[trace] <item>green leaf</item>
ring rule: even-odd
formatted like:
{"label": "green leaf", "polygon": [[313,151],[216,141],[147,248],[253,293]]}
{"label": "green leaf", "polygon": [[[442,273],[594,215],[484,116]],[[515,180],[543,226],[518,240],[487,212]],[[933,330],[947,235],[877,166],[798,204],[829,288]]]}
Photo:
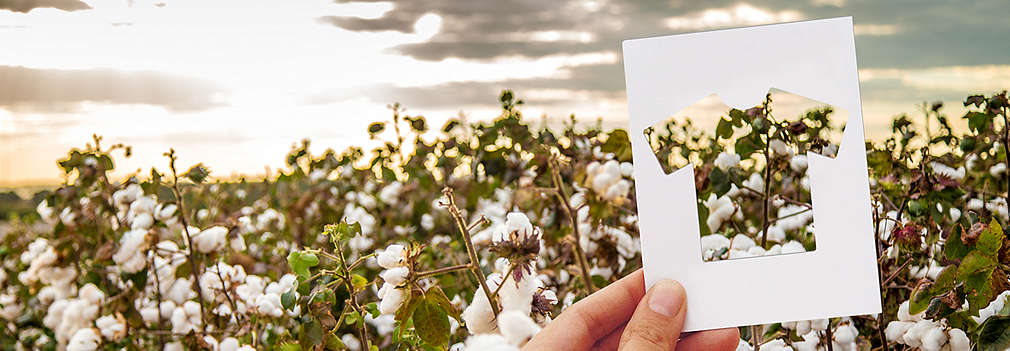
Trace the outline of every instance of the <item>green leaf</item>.
{"label": "green leaf", "polygon": [[1010,347],[1010,316],[992,316],[981,325],[977,340],[977,351],[1001,351]]}
{"label": "green leaf", "polygon": [[931,294],[931,284],[921,284],[914,289],[912,293],[912,297],[909,302],[909,314],[915,315],[925,311],[929,306],[930,302],[935,295]]}
{"label": "green leaf", "polygon": [[975,252],[979,252],[989,257],[996,257],[997,254],[1002,245],[1003,239],[1003,232],[999,225],[999,223],[993,220],[988,229],[984,231],[981,234],[976,245]]}
{"label": "green leaf", "polygon": [[309,278],[311,275],[308,269],[319,264],[319,258],[314,254],[310,253],[305,253],[298,251],[293,251],[286,257],[290,267],[300,278],[305,279]]}
{"label": "green leaf", "polygon": [[732,184],[729,178],[729,174],[721,169],[716,167],[713,167],[709,175],[709,183],[711,187],[713,192],[718,196],[722,196],[730,190]]}
{"label": "green leaf", "polygon": [[310,299],[310,303],[317,303],[332,304],[336,302],[335,294],[334,294],[333,290],[326,288],[318,288],[312,295]]}
{"label": "green leaf", "polygon": [[963,118],[968,119],[969,125],[970,130],[974,132],[980,132],[985,130],[991,121],[991,117],[985,113],[977,112],[968,112]]}
{"label": "green leaf", "polygon": [[764,148],[764,143],[759,134],[755,133],[751,133],[736,140],[734,151],[743,159],[749,158],[753,153]]}
{"label": "green leaf", "polygon": [[437,302],[426,298],[419,303],[412,316],[413,324],[418,335],[423,341],[430,345],[442,347],[448,344],[450,327],[447,314]]}
{"label": "green leaf", "polygon": [[977,250],[974,250],[966,256],[958,267],[957,276],[958,280],[966,280],[968,277],[977,273],[991,271],[996,264],[995,260],[991,257],[985,255]]}
{"label": "green leaf", "polygon": [[295,292],[292,288],[292,290],[285,293],[281,295],[281,299],[282,305],[285,308],[283,309],[292,310],[296,302]]}
{"label": "green leaf", "polygon": [[374,135],[382,132],[385,128],[385,123],[383,122],[373,122],[375,123],[371,123],[368,127],[368,133],[372,135]]}
{"label": "green leaf", "polygon": [[352,325],[354,324],[361,318],[357,311],[356,311],[350,310],[352,311],[347,312],[345,316],[344,321],[346,325]]}
{"label": "green leaf", "polygon": [[368,284],[368,280],[364,277],[358,274],[353,274],[351,280],[352,285],[356,291],[359,291],[364,289]]}
{"label": "green leaf", "polygon": [[[323,330],[321,324],[316,319],[312,319],[309,323],[305,324],[304,337],[305,337],[304,341],[306,341],[312,346],[318,346],[322,344],[324,339]],[[303,347],[307,345],[304,342]]]}
{"label": "green leaf", "polygon": [[944,255],[948,260],[955,261],[963,259],[971,250],[971,248],[964,245],[961,239],[963,229],[960,225],[956,225],[953,230],[948,236],[943,249]]}
{"label": "green leaf", "polygon": [[281,351],[301,351],[302,349],[298,344],[292,343],[288,343],[281,345],[279,349]]}
{"label": "green leaf", "polygon": [[720,118],[716,128],[716,134],[717,138],[729,139],[733,134],[734,130],[731,122]]}
{"label": "green leaf", "polygon": [[373,319],[379,317],[381,313],[378,309],[377,307],[377,303],[373,302],[364,306],[365,309]]}
{"label": "green leaf", "polygon": [[199,163],[191,167],[183,176],[198,184],[202,183],[208,177],[210,172],[208,168],[201,163]]}
{"label": "green leaf", "polygon": [[425,294],[428,299],[436,303],[451,317],[461,323],[463,322],[459,313],[443,291],[439,286],[430,287]]}
{"label": "green leaf", "polygon": [[747,116],[745,112],[741,110],[737,109],[731,109],[729,113],[730,118],[732,119],[733,125],[739,128],[743,126]]}
{"label": "green leaf", "polygon": [[955,287],[956,282],[955,280],[957,269],[954,265],[944,267],[938,275],[931,289],[931,291],[938,295],[942,293],[949,291]]}

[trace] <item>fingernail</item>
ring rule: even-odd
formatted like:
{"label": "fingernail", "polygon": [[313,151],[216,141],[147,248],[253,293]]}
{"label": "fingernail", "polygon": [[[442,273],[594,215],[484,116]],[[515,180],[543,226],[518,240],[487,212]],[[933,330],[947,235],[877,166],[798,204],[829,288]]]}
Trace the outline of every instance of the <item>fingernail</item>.
{"label": "fingernail", "polygon": [[680,310],[684,300],[684,290],[680,284],[671,280],[663,280],[656,283],[653,287],[648,302],[650,309],[657,313],[661,314],[668,317],[672,317]]}

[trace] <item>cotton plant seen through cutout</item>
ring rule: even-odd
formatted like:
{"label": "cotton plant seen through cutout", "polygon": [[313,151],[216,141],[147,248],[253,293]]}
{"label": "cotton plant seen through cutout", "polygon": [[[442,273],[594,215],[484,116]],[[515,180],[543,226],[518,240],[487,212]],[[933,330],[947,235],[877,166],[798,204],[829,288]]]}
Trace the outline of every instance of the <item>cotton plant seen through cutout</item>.
{"label": "cotton plant seen through cutout", "polygon": [[815,251],[816,242],[807,165],[808,152],[834,158],[848,115],[846,111],[778,89],[771,89],[759,105],[743,109],[729,107],[716,95],[711,95],[644,131],[664,172],[669,173],[694,163],[703,260],[710,261]]}

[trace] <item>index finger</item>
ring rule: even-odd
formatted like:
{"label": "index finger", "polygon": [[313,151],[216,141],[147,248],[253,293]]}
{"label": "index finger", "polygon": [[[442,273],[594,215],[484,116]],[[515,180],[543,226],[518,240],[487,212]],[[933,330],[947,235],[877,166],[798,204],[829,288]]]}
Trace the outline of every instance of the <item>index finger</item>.
{"label": "index finger", "polygon": [[556,350],[563,349],[586,350],[592,347],[596,342],[627,322],[645,293],[644,272],[640,269],[631,274],[581,300],[567,309],[556,319],[547,325],[537,336],[523,349],[532,350]]}

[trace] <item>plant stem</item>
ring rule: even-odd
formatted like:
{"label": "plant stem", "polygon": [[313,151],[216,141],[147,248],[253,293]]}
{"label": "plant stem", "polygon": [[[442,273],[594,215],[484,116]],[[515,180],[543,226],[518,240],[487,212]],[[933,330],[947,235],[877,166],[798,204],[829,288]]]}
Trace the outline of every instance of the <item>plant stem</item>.
{"label": "plant stem", "polygon": [[447,187],[442,190],[449,202],[445,205],[456,223],[459,231],[460,231],[470,259],[470,271],[479,284],[486,296],[488,300],[495,318],[499,315],[500,309],[497,303],[497,299],[492,294],[486,283],[486,278],[480,269],[479,264],[479,260],[469,232],[460,212],[455,203],[452,188]]}
{"label": "plant stem", "polygon": [[336,245],[335,247],[339,257],[340,268],[341,268],[343,275],[343,280],[348,291],[352,307],[362,319],[358,322],[362,327],[358,329],[359,335],[359,341],[361,346],[361,350],[369,350],[369,342],[367,334],[367,326],[363,320],[365,313],[359,305],[356,297],[357,293],[350,279],[351,275],[348,269],[340,246]]}
{"label": "plant stem", "polygon": [[514,264],[510,264],[510,266],[508,270],[503,277],[503,279],[502,283],[497,286],[493,293],[496,297],[498,294],[501,289],[505,284],[505,282],[507,279],[513,272],[516,267],[516,265]]}
{"label": "plant stem", "polygon": [[552,158],[551,163],[551,169],[553,186],[556,190],[555,194],[569,218],[572,225],[572,232],[575,240],[574,247],[575,247],[576,259],[580,267],[583,280],[590,295],[596,291],[590,275],[586,255],[581,245],[581,239],[578,226],[578,222],[576,218],[576,212],[571,207],[570,201],[565,189],[560,175],[559,166],[556,158]]}
{"label": "plant stem", "polygon": [[750,328],[752,343],[754,346],[753,351],[758,351],[760,350],[760,346],[758,338],[759,331],[758,330],[758,326],[753,324]]}
{"label": "plant stem", "polygon": [[[878,235],[881,223],[878,207],[875,206],[873,212],[875,227],[874,235],[875,241],[875,246],[878,259],[877,262],[878,280],[883,279],[883,271],[880,260],[882,253],[882,246]],[[876,327],[883,351],[889,351],[885,334],[884,319],[884,313],[878,313],[876,321]],[[882,299],[886,292],[883,282],[881,282],[880,291]]]}
{"label": "plant stem", "polygon": [[[770,197],[769,193],[771,177],[772,163],[770,155],[770,145],[771,137],[766,130],[765,137],[764,157],[766,162],[764,176],[764,190],[763,188],[764,197],[762,205],[762,219],[763,223],[762,225],[761,248],[766,249],[767,236],[769,221],[768,217]],[[770,99],[766,98],[764,109],[765,118],[770,120],[770,114],[768,106]]]}
{"label": "plant stem", "polygon": [[186,218],[183,198],[182,193],[179,187],[177,171],[175,165],[176,158],[174,149],[171,149],[167,155],[170,160],[170,167],[173,177],[173,191],[177,201],[178,212],[178,216],[182,225],[183,230],[188,248],[187,257],[191,270],[191,274],[200,302],[201,319],[203,323],[202,331],[206,326],[206,320],[202,288],[199,281],[198,267],[193,257],[195,253],[195,248],[189,230],[188,222]]}
{"label": "plant stem", "polygon": [[[1010,143],[1010,121],[1010,117],[1008,117],[1008,109],[1004,107],[1003,112],[1004,121],[1003,134],[1003,144],[1005,157],[1004,164],[1010,166]],[[1004,180],[1007,187],[1007,200],[1010,201],[1010,169],[1006,169],[1008,170],[1004,170]]]}
{"label": "plant stem", "polygon": [[419,272],[415,274],[415,278],[422,278],[426,277],[440,274],[472,269],[472,266],[469,264],[461,264],[459,265],[449,266],[436,269],[429,271]]}
{"label": "plant stem", "polygon": [[833,351],[833,336],[831,326],[831,321],[829,317],[828,319],[828,323],[827,327],[825,331],[826,335],[826,345],[827,351]]}

